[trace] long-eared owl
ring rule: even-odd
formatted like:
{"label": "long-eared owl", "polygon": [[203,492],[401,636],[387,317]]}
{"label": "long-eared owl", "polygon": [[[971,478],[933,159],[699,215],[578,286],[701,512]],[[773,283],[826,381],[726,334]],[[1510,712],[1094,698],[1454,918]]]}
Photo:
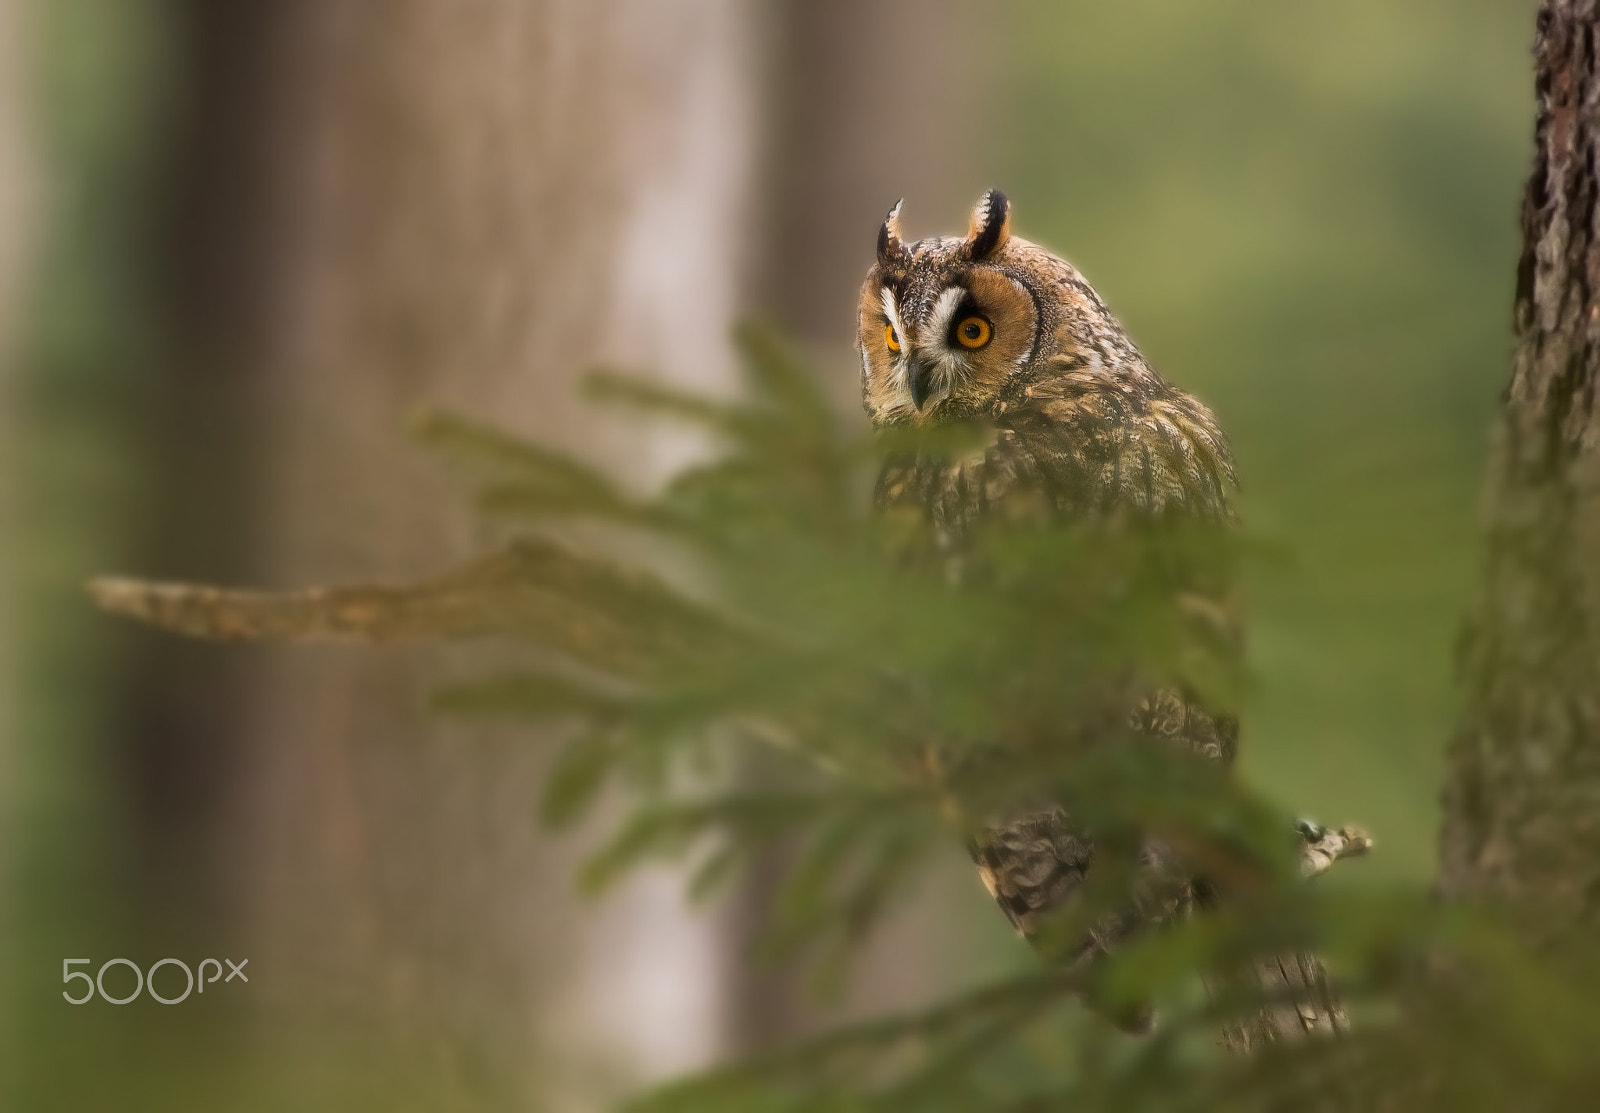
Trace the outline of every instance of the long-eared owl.
{"label": "long-eared owl", "polygon": [[[1069,519],[1117,515],[1161,519],[1175,516],[1222,524],[1232,521],[1233,464],[1228,444],[1209,409],[1155,373],[1089,283],[1067,261],[1010,233],[1010,204],[1000,191],[989,191],[974,208],[967,236],[902,241],[897,203],[879,231],[876,260],[862,288],[858,325],[863,402],[874,426],[936,426],[958,421],[982,423],[992,431],[986,449],[959,459],[914,457],[887,465],[877,486],[880,505],[923,511],[942,538],[958,538],[980,518],[1022,498]],[[1032,937],[1041,915],[1061,903],[1083,879],[1093,856],[1093,836],[1075,825],[1063,807],[1030,806],[977,824],[969,845],[983,880],[1019,933]],[[1131,698],[1127,718],[1133,731],[1172,739],[1206,756],[1231,761],[1238,729],[1231,717],[1209,713],[1186,692],[1154,685]],[[1078,952],[1104,948],[1135,925],[1124,915],[1090,933]]]}

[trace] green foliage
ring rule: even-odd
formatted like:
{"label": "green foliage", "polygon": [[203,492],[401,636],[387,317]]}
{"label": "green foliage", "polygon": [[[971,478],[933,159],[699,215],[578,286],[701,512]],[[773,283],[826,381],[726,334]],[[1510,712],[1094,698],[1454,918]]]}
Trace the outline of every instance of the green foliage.
{"label": "green foliage", "polygon": [[[1041,935],[1041,954],[1079,939],[1148,876],[1139,849],[1156,837],[1223,893],[1220,909],[1143,933],[1105,961],[1087,967],[1051,963],[918,1015],[877,1020],[641,1098],[640,1110],[1487,1108],[1484,1095],[1524,1094],[1523,1108],[1559,1107],[1536,1096],[1594,1084],[1576,1049],[1593,1026],[1554,965],[1529,963],[1486,919],[1428,907],[1414,897],[1324,892],[1301,881],[1290,819],[1209,761],[1135,737],[1125,726],[1130,699],[1153,684],[1183,685],[1221,708],[1236,706],[1244,685],[1218,597],[1249,549],[1217,530],[1182,523],[993,521],[962,541],[959,556],[920,518],[875,513],[869,483],[886,453],[966,453],[981,430],[857,442],[843,434],[810,376],[768,332],[742,333],[748,375],[744,402],[713,401],[610,375],[593,381],[596,397],[698,426],[712,442],[708,458],[650,497],[635,497],[586,467],[457,418],[429,417],[419,428],[479,476],[483,508],[515,531],[564,540],[601,537],[588,560],[625,563],[632,581],[673,602],[641,608],[653,655],[618,655],[615,669],[581,666],[543,649],[525,674],[487,678],[440,694],[449,711],[579,722],[548,781],[542,814],[556,825],[577,820],[608,784],[625,788],[631,810],[582,873],[585,886],[602,887],[645,859],[690,858],[690,893],[704,898],[754,862],[786,864],[762,950],[771,958],[809,957],[824,984],[849,977],[849,954],[932,860],[1008,809],[1061,800],[1096,834],[1098,855],[1088,883]],[[1223,1024],[1264,1006],[1255,982],[1229,974],[1310,950],[1326,955],[1357,1025],[1354,1036],[1269,1047],[1243,1060],[1218,1049]],[[1161,1020],[1154,1035],[1132,1040],[1094,1016],[1135,1015],[1152,1001]],[[578,602],[617,615],[607,575],[571,585]],[[747,751],[768,753],[752,779]]]}

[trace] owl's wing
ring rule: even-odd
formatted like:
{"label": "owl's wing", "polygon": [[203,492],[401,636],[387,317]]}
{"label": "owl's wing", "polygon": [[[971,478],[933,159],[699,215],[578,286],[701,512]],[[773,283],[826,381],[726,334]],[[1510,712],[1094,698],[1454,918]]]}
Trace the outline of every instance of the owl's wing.
{"label": "owl's wing", "polygon": [[999,407],[989,445],[965,458],[907,457],[889,463],[880,478],[876,497],[883,508],[912,507],[927,512],[941,529],[958,536],[988,515],[1046,514],[1072,520],[1112,514],[1221,523],[1234,521],[1231,494],[1237,482],[1230,448],[1212,413],[1199,401],[1153,376],[1129,382],[1100,373],[1066,369],[1024,387]]}
{"label": "owl's wing", "polygon": [[[1152,375],[1130,379],[1086,372],[1064,364],[1053,374],[1022,389],[1000,410],[992,441],[981,454],[961,460],[907,460],[886,470],[878,488],[880,501],[890,506],[910,504],[928,512],[945,536],[958,538],[984,518],[1042,514],[1064,520],[1118,517],[1225,525],[1234,521],[1230,493],[1236,482],[1228,442],[1204,405]],[[970,839],[969,848],[982,880],[1018,932],[1033,939],[1043,916],[1068,901],[1087,875],[1094,854],[1093,837],[1075,824],[1065,807],[1031,808],[989,823]],[[1225,762],[1233,759],[1239,730],[1235,718],[1209,710],[1191,694],[1171,687],[1154,686],[1127,711],[1132,730]],[[1130,933],[1177,914],[1192,903],[1194,887],[1157,846],[1147,848],[1147,876],[1122,912],[1102,918],[1069,952],[1073,959],[1104,951]],[[1236,651],[1240,640],[1226,584],[1198,569],[1182,583],[1184,611],[1227,651]]]}
{"label": "owl's wing", "polygon": [[1064,809],[1057,807],[1029,813],[1003,824],[986,828],[970,839],[969,850],[982,881],[1016,930],[1025,937],[1033,936],[1040,916],[1066,899],[1082,882],[1094,853],[1092,840],[1069,825]]}
{"label": "owl's wing", "polygon": [[1012,484],[1036,485],[1050,493],[1058,510],[1069,514],[1130,513],[1154,517],[1175,516],[1213,522],[1232,522],[1231,490],[1236,486],[1235,468],[1227,441],[1211,412],[1198,400],[1153,375],[1126,380],[1063,365],[1061,372],[1030,384],[1003,416],[1009,418],[996,443],[992,467]]}
{"label": "owl's wing", "polygon": [[[1033,942],[1042,918],[1065,904],[1084,881],[1094,857],[1094,836],[1077,824],[1063,805],[1025,810],[985,826],[969,838],[968,848],[982,881],[1018,933]],[[1065,957],[1074,960],[1091,952],[1102,953],[1136,930],[1163,922],[1187,910],[1195,900],[1192,882],[1163,848],[1151,842],[1144,850],[1145,879],[1122,911],[1099,919],[1083,939],[1076,941]],[[1204,757],[1230,763],[1236,750],[1238,723],[1233,717],[1209,713],[1198,701],[1173,688],[1161,688],[1144,697],[1130,715],[1129,724],[1136,733],[1186,748]]]}
{"label": "owl's wing", "polygon": [[[1060,807],[1038,810],[984,830],[968,842],[979,876],[1019,934],[1037,946],[1043,919],[1068,901],[1086,878],[1094,856],[1093,839],[1074,824]],[[1181,916],[1197,903],[1197,886],[1159,847],[1146,847],[1135,888],[1118,910],[1099,916],[1082,936],[1068,941],[1055,939],[1048,949],[1054,959],[1079,968],[1091,963],[1136,932]],[[1136,1034],[1149,1030],[1154,1014],[1147,1004],[1107,1006],[1094,997],[1092,983],[1085,1002],[1123,1029]],[[1056,948],[1060,942],[1070,943],[1063,951]]]}

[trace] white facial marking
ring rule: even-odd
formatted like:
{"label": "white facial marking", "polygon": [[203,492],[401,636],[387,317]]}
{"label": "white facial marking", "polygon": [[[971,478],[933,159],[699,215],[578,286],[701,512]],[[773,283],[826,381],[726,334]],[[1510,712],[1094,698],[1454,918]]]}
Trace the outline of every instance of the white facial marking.
{"label": "white facial marking", "polygon": [[[1014,374],[1027,364],[1033,354],[1033,346],[1031,343],[1013,362],[1011,373]],[[1014,278],[1008,280],[1025,299],[1030,297],[1028,290],[1023,284]]]}
{"label": "white facial marking", "polygon": [[889,357],[892,371],[891,380],[897,394],[903,396],[903,400],[897,400],[896,408],[912,408],[910,400],[909,389],[906,379],[905,358],[910,349],[909,341],[901,320],[897,305],[890,289],[886,287],[880,291],[880,301],[883,311],[900,342],[901,348],[899,352],[889,351]]}
{"label": "white facial marking", "polygon": [[934,340],[943,345],[948,334],[952,316],[965,295],[966,291],[960,287],[950,287],[942,291],[933,309],[930,319],[930,340]]}
{"label": "white facial marking", "polygon": [[966,370],[965,352],[951,347],[948,340],[951,323],[955,312],[968,293],[963,287],[951,286],[942,291],[930,314],[927,328],[917,346],[918,353],[935,368],[935,384],[924,406],[924,410],[949,396],[957,380]]}
{"label": "white facial marking", "polygon": [[901,323],[897,306],[891,291],[886,287],[880,291],[880,300],[885,315],[894,329],[901,342],[903,351],[906,341],[906,335]]}

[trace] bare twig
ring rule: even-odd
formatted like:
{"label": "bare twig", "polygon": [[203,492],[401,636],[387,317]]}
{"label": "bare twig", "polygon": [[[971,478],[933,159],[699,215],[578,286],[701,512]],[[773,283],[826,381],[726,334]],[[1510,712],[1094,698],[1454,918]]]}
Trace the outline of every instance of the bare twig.
{"label": "bare twig", "polygon": [[[1247,1023],[1229,1024],[1224,1029],[1224,1044],[1235,1053],[1247,1054],[1265,1044],[1302,1038],[1339,1034],[1349,1027],[1342,1005],[1330,989],[1322,960],[1312,953],[1283,954],[1256,963],[1253,971],[1241,976],[1255,980],[1257,999],[1268,1001]],[[1308,879],[1324,874],[1339,859],[1365,855],[1374,843],[1362,828],[1350,826],[1330,830],[1305,819],[1296,824],[1302,839],[1301,872]]]}
{"label": "bare twig", "polygon": [[1373,840],[1361,827],[1347,826],[1336,830],[1321,828],[1303,821],[1301,829],[1304,841],[1302,849],[1302,874],[1308,878],[1320,875],[1342,858],[1362,856],[1372,848]]}

